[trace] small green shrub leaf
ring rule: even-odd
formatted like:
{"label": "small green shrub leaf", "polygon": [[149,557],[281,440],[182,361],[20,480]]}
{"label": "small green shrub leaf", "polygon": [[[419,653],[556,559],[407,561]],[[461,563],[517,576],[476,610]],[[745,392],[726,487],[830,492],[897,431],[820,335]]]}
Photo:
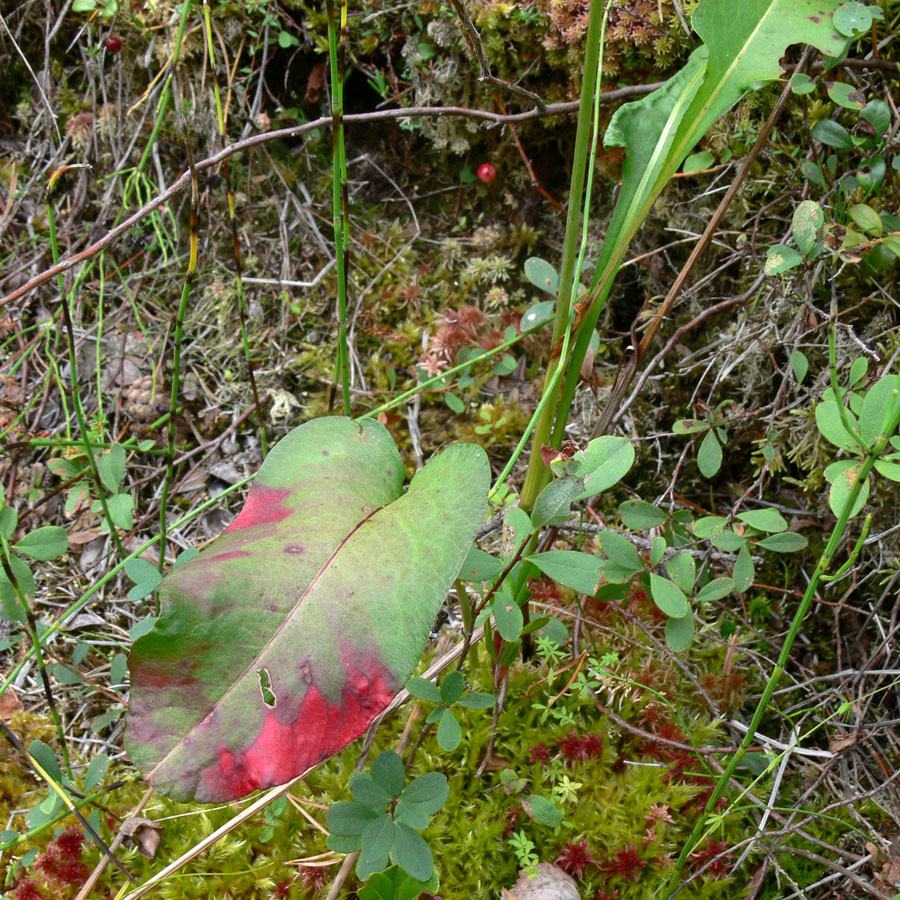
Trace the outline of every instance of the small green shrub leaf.
{"label": "small green shrub leaf", "polygon": [[371,774],[364,772],[352,775],[349,780],[349,787],[354,800],[380,813],[384,812],[385,808],[391,797],[388,791],[376,782]]}
{"label": "small green shrub leaf", "polygon": [[826,82],[826,90],[829,97],[832,101],[843,108],[855,110],[862,110],[865,104],[866,100],[864,92],[845,82]]}
{"label": "small green shrub leaf", "polygon": [[68,539],[66,531],[62,527],[49,525],[40,527],[29,533],[20,541],[14,545],[15,550],[21,554],[40,561],[46,561],[54,559],[66,553],[68,546]]}
{"label": "small green shrub leaf", "polygon": [[629,569],[636,573],[643,568],[643,562],[634,545],[625,536],[613,531],[605,531],[600,533],[599,540],[602,548],[607,557],[617,565],[625,569]]}
{"label": "small green shrub leaf", "polygon": [[772,276],[786,272],[804,263],[803,257],[797,250],[782,244],[777,244],[768,248],[764,269],[765,275]]}
{"label": "small green shrub leaf", "polygon": [[900,482],[900,464],[883,459],[879,459],[874,463],[874,467],[878,473],[892,481]]}
{"label": "small green shrub leaf", "polygon": [[457,705],[468,709],[477,710],[488,708],[495,705],[496,699],[493,694],[482,692],[470,692],[462,697],[457,701]]}
{"label": "small green shrub leaf", "polygon": [[372,874],[385,868],[388,862],[390,851],[395,839],[395,824],[390,815],[384,814],[368,824],[361,837],[360,846],[360,854],[357,862],[356,873],[361,880],[365,880]]}
{"label": "small green shrub leaf", "polygon": [[525,811],[536,823],[556,828],[561,824],[565,813],[550,800],[540,795],[531,794],[522,801],[522,806]]}
{"label": "small green shrub leaf", "polygon": [[735,552],[745,545],[746,538],[730,530],[715,535],[710,539],[712,544],[718,549],[724,552]]}
{"label": "small green shrub leaf", "polygon": [[386,750],[375,759],[371,767],[371,773],[374,780],[393,798],[400,797],[406,781],[406,774],[402,759],[395,751]]}
{"label": "small green shrub leaf", "polygon": [[464,581],[479,582],[492,580],[502,572],[503,564],[494,557],[474,545],[469,551],[461,569],[458,577]]}
{"label": "small green shrub leaf", "polygon": [[883,232],[883,225],[881,219],[876,211],[870,205],[860,203],[850,207],[849,214],[858,227],[868,235],[874,237],[879,237]]}
{"label": "small green shrub leaf", "polygon": [[582,491],[583,481],[573,476],[568,476],[550,482],[541,492],[534,504],[531,515],[533,527],[537,529],[549,525],[558,524],[567,521],[572,517],[571,505]]}
{"label": "small green shrub leaf", "polygon": [[594,595],[600,578],[601,561],[598,557],[577,551],[565,550],[553,550],[528,556],[528,560],[538,567],[543,573],[553,580],[584,594]]}
{"label": "small green shrub leaf", "polygon": [[693,592],[696,575],[696,563],[689,553],[683,551],[673,554],[666,563],[666,570],[669,577],[686,595]]}
{"label": "small green shrub leaf", "polygon": [[802,351],[796,350],[790,354],[790,362],[795,379],[800,385],[805,378],[808,371],[809,365],[806,355]]}
{"label": "small green shrub leaf", "polygon": [[796,552],[805,549],[808,545],[808,541],[806,537],[794,532],[784,532],[777,534],[773,534],[765,538],[758,542],[758,546],[770,551],[782,553]]}
{"label": "small green shrub leaf", "polygon": [[868,359],[864,356],[860,356],[855,359],[851,365],[848,380],[849,385],[852,389],[865,375],[868,369]]}
{"label": "small green shrub leaf", "polygon": [[465,679],[461,671],[455,670],[448,673],[444,678],[440,686],[440,701],[447,705],[450,705],[458,701],[465,691]]}
{"label": "small green shrub leaf", "polygon": [[432,682],[422,678],[415,677],[410,679],[406,684],[407,691],[414,697],[430,702],[441,703],[441,691],[437,685]]}
{"label": "small green shrub leaf", "polygon": [[758,531],[774,533],[788,530],[788,524],[779,511],[773,508],[765,508],[740,513],[737,518]]}
{"label": "small green shrub leaf", "polygon": [[658,608],[668,616],[675,618],[685,617],[690,611],[690,606],[686,595],[673,581],[651,572],[650,577],[651,596]]}
{"label": "small green shrub leaf", "polygon": [[713,430],[709,430],[704,437],[700,445],[697,456],[698,467],[702,475],[707,478],[713,478],[721,468],[723,457],[722,448]]}
{"label": "small green shrub leaf", "polygon": [[796,95],[803,95],[808,94],[815,90],[815,83],[808,74],[800,72],[793,75],[790,81],[792,92]]}
{"label": "small green shrub leaf", "polygon": [[807,257],[817,241],[824,222],[824,216],[821,206],[814,201],[804,200],[797,207],[793,215],[792,224],[794,239],[800,252]]}
{"label": "small green shrub leaf", "polygon": [[11,538],[16,528],[18,520],[17,514],[15,509],[7,506],[0,509],[0,535],[7,540]]}
{"label": "small green shrub leaf", "polygon": [[729,595],[736,587],[735,581],[731,578],[727,577],[719,577],[705,584],[696,594],[695,599],[698,603],[715,601],[723,598]]}
{"label": "small green shrub leaf", "polygon": [[540,289],[556,297],[559,289],[559,276],[554,267],[547,261],[537,257],[529,257],[524,264],[524,273],[531,284]]}
{"label": "small green shrub leaf", "polygon": [[29,754],[58,785],[62,779],[62,772],[58,761],[53,751],[45,742],[38,740],[33,740],[28,747]]}
{"label": "small green shrub leaf", "polygon": [[395,838],[391,852],[391,859],[412,877],[420,881],[426,881],[431,878],[434,870],[433,859],[431,848],[419,834],[408,826],[401,823],[395,823]]}
{"label": "small green shrub leaf", "polygon": [[879,136],[880,136],[889,129],[891,120],[891,113],[889,105],[883,100],[872,100],[865,107],[860,114],[860,118],[864,119],[871,124]]}
{"label": "small green shrub leaf", "polygon": [[860,434],[867,445],[872,446],[877,438],[891,408],[895,388],[900,387],[900,378],[894,374],[882,376],[868,391],[865,396],[859,418],[859,426]]}
{"label": "small green shrub leaf", "polygon": [[614,486],[627,474],[634,462],[635,452],[631,443],[627,438],[616,436],[605,435],[591,441],[585,449],[582,461],[582,472],[587,475],[584,492],[578,495],[576,499],[587,499]]}
{"label": "small green shrub leaf", "polygon": [[722,532],[728,524],[728,520],[724,517],[718,516],[705,516],[696,520],[693,524],[693,531],[700,539],[708,539]]}
{"label": "small green shrub leaf", "polygon": [[326,817],[326,824],[328,829],[333,835],[348,836],[357,836],[362,834],[371,822],[380,817],[380,813],[361,803],[345,801],[339,801],[331,806]]}
{"label": "small green shrub leaf", "polygon": [[624,524],[627,528],[637,531],[644,531],[663,524],[667,518],[665,512],[645,500],[635,499],[626,501],[619,505],[618,510]]}
{"label": "small green shrub leaf", "polygon": [[98,456],[96,462],[101,482],[112,494],[117,492],[125,474],[126,456],[124,448],[116,442],[106,451]]}
{"label": "small green shrub leaf", "polygon": [[704,170],[709,168],[715,163],[715,157],[710,151],[699,151],[688,156],[685,160],[682,166],[683,173],[688,174]]}
{"label": "small green shrub leaf", "polygon": [[443,395],[445,403],[450,410],[455,413],[458,414],[465,412],[466,406],[464,402],[455,394],[447,390]]}
{"label": "small green shrub leaf", "polygon": [[523,315],[520,324],[521,330],[524,331],[542,324],[547,324],[552,321],[555,308],[555,301],[545,300],[536,303],[529,307]]}
{"label": "small green shrub leaf", "polygon": [[694,636],[694,628],[693,615],[689,613],[683,616],[675,618],[671,617],[667,620],[665,628],[665,640],[668,647],[674,652],[682,652],[690,646]]}
{"label": "small green shrub leaf", "polygon": [[[835,516],[840,516],[849,498],[850,492],[857,481],[862,464],[858,462],[843,461],[833,464],[826,469],[826,478],[833,483],[829,495],[829,505]],[[870,487],[870,479],[867,477],[850,512],[851,517],[856,516],[864,505],[868,498]],[[839,472],[834,472],[837,466],[841,467]]]}
{"label": "small green shrub leaf", "polygon": [[654,536],[651,542],[650,559],[651,566],[657,566],[663,559],[667,546],[666,539],[660,536]]}
{"label": "small green shrub leaf", "polygon": [[709,423],[704,420],[694,419],[682,419],[676,421],[673,426],[673,433],[677,435],[687,435],[704,432],[709,428]]}
{"label": "small green shrub leaf", "polygon": [[[830,443],[842,449],[855,453],[859,448],[851,434],[845,429],[833,392],[829,391],[825,399],[816,405],[815,410],[816,423],[819,431]],[[845,409],[844,413],[850,428],[858,428],[856,418],[851,411]]]}
{"label": "small green shrub leaf", "polygon": [[848,150],[853,149],[853,142],[850,133],[838,123],[829,119],[823,119],[816,123],[811,130],[812,136],[821,143],[836,149]]}
{"label": "small green shrub leaf", "polygon": [[491,608],[497,630],[504,640],[510,642],[515,641],[520,637],[524,623],[524,619],[521,609],[509,595],[499,591],[494,597]]}
{"label": "small green shrub leaf", "polygon": [[109,755],[102,751],[93,757],[84,778],[82,786],[84,792],[88,793],[101,784],[108,770],[110,762]]}
{"label": "small green shrub leaf", "polygon": [[437,731],[437,742],[442,749],[449,752],[455,750],[459,745],[462,739],[462,731],[459,723],[452,712],[448,710],[446,714],[441,718]]}
{"label": "small green shrub leaf", "polygon": [[853,37],[866,31],[871,27],[873,20],[882,18],[882,9],[851,0],[834,11],[833,16],[833,23],[836,30],[847,37]]}
{"label": "small green shrub leaf", "polygon": [[755,576],[755,570],[752,556],[747,546],[745,545],[740,548],[733,570],[732,576],[734,580],[736,590],[740,593],[744,593],[751,585]]}
{"label": "small green shrub leaf", "polygon": [[503,553],[505,558],[509,559],[515,555],[532,533],[533,527],[529,515],[519,507],[511,507],[505,515],[502,534],[503,544]]}

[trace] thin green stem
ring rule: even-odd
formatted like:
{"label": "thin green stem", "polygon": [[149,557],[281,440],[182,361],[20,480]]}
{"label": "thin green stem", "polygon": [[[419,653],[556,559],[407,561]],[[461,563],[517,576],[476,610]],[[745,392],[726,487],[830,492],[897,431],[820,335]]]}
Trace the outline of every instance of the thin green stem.
{"label": "thin green stem", "polygon": [[180,388],[181,361],[183,345],[184,322],[188,301],[196,275],[198,251],[199,211],[199,184],[193,161],[189,153],[189,162],[191,175],[190,247],[188,264],[182,289],[180,301],[176,316],[173,343],[173,367],[167,435],[168,439],[167,467],[161,490],[160,507],[160,541],[158,567],[160,572],[164,571],[167,536],[167,504],[169,492],[174,479],[176,413]]}
{"label": "thin green stem", "polygon": [[[602,75],[602,46],[609,1],[592,0],[587,25],[584,73],[576,132],[575,147],[561,269],[559,291],[552,346],[556,347],[571,330],[575,300],[577,296],[576,258],[583,257],[590,197],[584,198],[585,173],[588,165],[588,149],[598,130],[596,113],[600,80]],[[556,366],[546,377],[541,400],[540,415],[534,423],[534,437],[519,505],[529,511],[548,478],[548,472],[541,457],[541,447],[550,439],[552,424],[557,413],[560,377],[564,367]],[[565,360],[566,347],[558,356],[561,362]],[[594,166],[594,155],[590,155],[590,168]],[[583,209],[585,222],[582,228]]]}
{"label": "thin green stem", "polygon": [[[125,552],[110,512],[105,490],[92,449],[86,418],[82,405],[78,384],[77,356],[72,318],[70,309],[71,297],[66,292],[62,272],[57,276],[69,359],[72,404],[79,427],[85,453],[88,459],[100,502],[109,531],[120,555],[124,556]],[[55,264],[59,262],[59,251],[56,228],[55,212],[52,200],[52,182],[48,192],[47,208],[48,214],[48,227],[52,257]]]}
{"label": "thin green stem", "polygon": [[[248,378],[254,400],[260,438],[262,457],[266,457],[268,448],[264,418],[255,376],[255,369],[249,344],[242,265],[242,260],[229,161],[225,159],[222,164],[232,238],[239,317],[241,326],[242,347],[247,367]],[[208,52],[210,59],[219,133],[222,149],[227,147],[227,134],[224,113],[216,70],[215,53],[212,37],[210,15],[208,0],[203,0],[204,28]]]}
{"label": "thin green stem", "polygon": [[349,416],[351,411],[349,351],[347,325],[347,268],[349,253],[347,181],[347,169],[343,117],[344,52],[347,21],[347,1],[342,0],[341,9],[340,32],[335,21],[334,0],[327,0],[328,35],[332,101],[333,161],[332,184],[332,205],[337,276],[338,304],[338,329],[337,366],[341,388],[344,414]]}
{"label": "thin green stem", "polygon": [[25,625],[31,641],[41,681],[56,730],[67,774],[71,780],[72,770],[63,725],[53,694],[41,647],[41,639],[37,622],[32,609],[15,573],[11,549],[6,538],[0,535],[0,548],[2,548],[2,568],[6,579],[12,587],[25,615]]}

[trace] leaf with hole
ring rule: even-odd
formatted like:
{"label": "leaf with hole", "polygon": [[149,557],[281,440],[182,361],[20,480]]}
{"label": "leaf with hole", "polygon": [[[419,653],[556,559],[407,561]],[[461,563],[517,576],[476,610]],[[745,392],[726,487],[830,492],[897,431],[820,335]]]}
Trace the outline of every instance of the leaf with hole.
{"label": "leaf with hole", "polygon": [[[172,569],[160,585],[161,615],[153,630],[134,644],[130,660],[132,682],[127,743],[130,758],[153,786],[174,797],[208,802],[235,799],[256,789],[286,782],[356,739],[409,678],[425,645],[432,622],[466,556],[485,511],[489,471],[484,451],[473,445],[452,445],[427,463],[403,493],[404,465],[387,429],[370,418],[354,422],[338,416],[310,421],[291,432],[272,449],[252,486],[244,508],[224,533],[192,560]],[[274,704],[265,703],[257,671],[267,670]]]}

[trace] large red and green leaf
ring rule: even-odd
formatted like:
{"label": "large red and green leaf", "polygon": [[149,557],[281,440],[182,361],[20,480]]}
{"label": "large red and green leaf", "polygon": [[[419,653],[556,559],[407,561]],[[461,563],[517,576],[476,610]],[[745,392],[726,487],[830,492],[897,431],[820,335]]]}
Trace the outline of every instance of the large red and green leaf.
{"label": "large red and green leaf", "polygon": [[194,559],[172,570],[160,583],[161,615],[154,629],[135,643],[129,660],[132,682],[126,746],[134,763],[153,786],[171,797],[211,802],[233,799],[287,781],[335,753],[361,734],[404,684],[420,658],[433,620],[484,516],[490,471],[484,452],[474,445],[451,445],[419,471],[403,493],[404,467],[387,429],[373,421],[330,417],[303,424],[285,437],[265,459],[241,512],[228,529]]}

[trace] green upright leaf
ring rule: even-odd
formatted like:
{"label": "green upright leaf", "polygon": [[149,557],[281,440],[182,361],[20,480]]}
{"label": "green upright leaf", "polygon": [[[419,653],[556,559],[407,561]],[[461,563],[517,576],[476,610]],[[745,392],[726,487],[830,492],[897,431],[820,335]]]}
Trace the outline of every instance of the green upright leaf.
{"label": "green upright leaf", "polygon": [[814,201],[804,199],[797,207],[793,215],[792,223],[794,239],[801,253],[806,257],[816,244],[824,222],[824,215],[820,205]]}
{"label": "green upright leaf", "polygon": [[369,824],[378,818],[380,814],[368,806],[356,802],[340,801],[331,806],[326,817],[326,824],[329,831],[336,835],[347,836],[353,836],[362,835]]}
{"label": "green upright leaf", "polygon": [[459,745],[462,739],[462,731],[458,721],[449,709],[446,714],[440,720],[437,731],[437,740],[440,747],[446,751],[450,752],[456,749]]}
{"label": "green upright leaf", "polygon": [[861,437],[869,446],[873,445],[879,434],[892,405],[895,388],[900,388],[900,378],[895,374],[890,374],[882,377],[866,392],[859,418],[859,428]]}
{"label": "green upright leaf", "polygon": [[669,577],[681,590],[688,594],[693,592],[696,575],[696,565],[694,559],[689,553],[682,551],[672,555],[666,563],[666,570]]}
{"label": "green upright leaf", "polygon": [[[153,630],[134,644],[130,660],[132,683],[126,744],[131,759],[153,786],[174,797],[208,802],[234,799],[257,789],[283,783],[336,752],[361,734],[409,678],[422,652],[433,621],[484,517],[490,471],[483,451],[475,445],[451,445],[416,474],[406,492],[402,490],[405,468],[387,429],[370,418],[355,422],[338,416],[313,420],[294,430],[272,449],[252,486],[245,507],[225,532],[193,559],[173,569],[160,584],[161,615]],[[266,672],[272,697],[267,704],[259,672]]]}
{"label": "green upright leaf", "polygon": [[387,866],[389,855],[395,839],[395,825],[390,815],[383,814],[368,824],[361,837],[360,846],[360,854],[358,858],[356,869],[357,876],[362,880],[367,879],[372,873],[382,870]]}
{"label": "green upright leaf", "polygon": [[99,455],[96,460],[101,482],[112,493],[116,493],[124,477],[126,462],[126,456],[124,448],[116,442],[105,452]]}
{"label": "green upright leaf", "polygon": [[823,119],[816,123],[811,130],[812,137],[826,145],[836,149],[849,150],[853,149],[853,142],[850,133],[840,124],[829,119]]}
{"label": "green upright leaf", "polygon": [[[862,462],[842,461],[826,468],[826,477],[832,484],[829,496],[829,505],[835,516],[840,516],[859,475],[862,466]],[[868,498],[871,483],[871,479],[867,477],[850,511],[850,517],[856,516],[862,508]]]}
{"label": "green upright leaf", "polygon": [[524,623],[523,612],[510,595],[501,591],[496,594],[492,602],[491,610],[495,621],[497,630],[502,638],[509,642],[516,641],[521,635]]}
{"label": "green upright leaf", "polygon": [[370,773],[362,772],[350,776],[349,785],[354,800],[380,813],[384,812],[387,805],[391,798],[390,793],[374,779]]}
{"label": "green upright leaf", "polygon": [[461,671],[455,670],[448,673],[444,678],[440,687],[440,699],[444,704],[451,705],[459,700],[465,690],[465,679]]}
{"label": "green upright leaf", "polygon": [[0,509],[0,535],[7,540],[10,540],[16,528],[18,520],[16,510],[8,506]]}
{"label": "green upright leaf", "polygon": [[428,680],[416,677],[410,679],[406,684],[407,691],[414,697],[430,702],[441,703],[441,690],[437,685]]}
{"label": "green upright leaf", "polygon": [[794,350],[790,356],[790,361],[794,376],[798,384],[801,384],[805,378],[808,371],[809,365],[807,357],[800,350]]}
{"label": "green upright leaf", "polygon": [[405,768],[401,757],[395,751],[385,750],[374,761],[371,768],[372,778],[394,798],[399,797],[404,788],[406,777]]}
{"label": "green upright leaf", "polygon": [[755,570],[753,560],[749,550],[745,544],[740,548],[732,573],[735,585],[735,589],[740,593],[744,593],[751,585],[755,576]]}
{"label": "green upright leaf", "polygon": [[719,577],[709,582],[700,589],[695,596],[695,600],[699,603],[706,602],[710,602],[721,599],[729,595],[736,587],[735,581],[731,578],[725,577]]}
{"label": "green upright leaf", "polygon": [[804,549],[808,546],[808,541],[804,536],[794,532],[784,532],[777,534],[773,534],[759,541],[758,545],[763,548],[771,551],[783,553],[794,552]]}
{"label": "green upright leaf", "polygon": [[62,779],[62,774],[60,766],[56,756],[52,749],[45,742],[38,740],[33,740],[28,747],[28,752],[34,759],[55,782],[60,783]]}
{"label": "green upright leaf", "polygon": [[712,428],[704,437],[699,447],[697,457],[698,467],[702,475],[707,478],[715,477],[721,467],[723,459],[722,448]]}
{"label": "green upright leaf", "polygon": [[[834,393],[829,390],[826,394],[824,400],[816,405],[815,410],[816,423],[819,431],[830,443],[842,449],[852,452],[858,452],[860,447],[844,426]],[[851,428],[858,428],[857,419],[849,409],[845,409],[844,412],[847,423]]]}
{"label": "green upright leaf", "polygon": [[449,795],[449,788],[446,776],[440,772],[429,772],[414,779],[401,794],[401,801],[418,804],[427,811],[429,815],[436,813],[443,805]]}

